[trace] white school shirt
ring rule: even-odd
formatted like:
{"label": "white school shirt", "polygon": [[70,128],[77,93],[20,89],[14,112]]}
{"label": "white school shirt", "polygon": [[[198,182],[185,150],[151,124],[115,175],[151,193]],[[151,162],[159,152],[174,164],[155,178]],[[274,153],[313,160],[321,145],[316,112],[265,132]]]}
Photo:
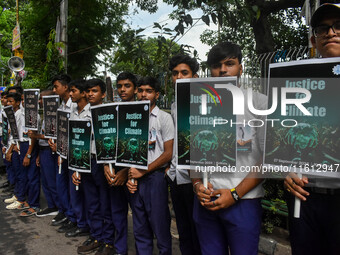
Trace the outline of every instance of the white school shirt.
{"label": "white school shirt", "polygon": [[[78,111],[78,106],[74,107],[72,111],[70,116],[70,120],[90,120],[92,124],[92,117],[90,108],[90,104],[88,103],[82,110],[79,114]],[[90,146],[91,154],[96,154],[95,143],[93,137],[94,139],[93,133],[93,129],[91,129],[91,137]]]}
{"label": "white school shirt", "polygon": [[[189,176],[188,170],[184,169],[181,169],[177,168],[176,163],[176,149],[175,144],[174,142],[173,151],[173,156],[171,161],[170,168],[167,172],[167,174],[172,181],[176,180],[177,185],[191,183],[191,180]],[[175,103],[174,102],[171,106],[171,113],[174,123],[176,123],[176,117],[177,119],[176,112],[176,108],[177,108]]]}
{"label": "white school shirt", "polygon": [[[158,158],[164,151],[164,142],[174,139],[174,124],[171,115],[161,110],[157,106],[151,111],[149,121],[149,137],[153,137],[154,132],[156,134],[155,139],[156,140],[154,149],[149,148],[148,153],[148,164],[150,164]],[[166,167],[168,163],[165,163],[162,167]]]}

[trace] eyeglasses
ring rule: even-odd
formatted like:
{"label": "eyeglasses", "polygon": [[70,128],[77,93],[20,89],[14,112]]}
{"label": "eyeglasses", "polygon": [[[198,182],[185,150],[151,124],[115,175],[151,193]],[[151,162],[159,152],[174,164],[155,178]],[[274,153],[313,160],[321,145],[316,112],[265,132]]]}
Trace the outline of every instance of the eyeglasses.
{"label": "eyeglasses", "polygon": [[333,25],[329,26],[330,25],[320,25],[314,28],[313,31],[313,35],[316,37],[320,37],[324,36],[328,34],[330,28],[331,28],[333,32],[339,35],[340,33],[340,21],[336,21]]}

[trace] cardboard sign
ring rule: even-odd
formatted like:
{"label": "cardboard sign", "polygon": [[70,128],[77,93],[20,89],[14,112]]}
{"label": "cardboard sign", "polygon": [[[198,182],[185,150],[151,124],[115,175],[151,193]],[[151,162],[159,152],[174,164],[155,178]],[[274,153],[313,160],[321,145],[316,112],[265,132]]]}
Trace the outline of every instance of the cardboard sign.
{"label": "cardboard sign", "polygon": [[118,135],[117,148],[116,165],[130,167],[134,167],[147,170],[148,166],[148,155],[149,133],[149,125],[150,103],[149,101],[142,101],[138,102],[133,102],[119,103],[118,110]]}
{"label": "cardboard sign", "polygon": [[97,163],[116,163],[116,153],[117,131],[117,113],[118,105],[115,103],[111,103],[109,104],[103,104],[96,106],[91,107],[91,111],[93,127],[96,149],[96,157]]}

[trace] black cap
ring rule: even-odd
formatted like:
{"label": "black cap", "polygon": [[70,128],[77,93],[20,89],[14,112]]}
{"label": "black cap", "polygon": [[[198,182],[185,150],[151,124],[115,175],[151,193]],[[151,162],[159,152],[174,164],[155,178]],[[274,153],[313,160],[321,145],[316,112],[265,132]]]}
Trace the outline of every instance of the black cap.
{"label": "black cap", "polygon": [[311,25],[314,29],[322,19],[329,14],[330,11],[334,10],[339,12],[339,19],[340,17],[340,4],[326,3],[322,5],[314,12],[314,13],[311,19]]}

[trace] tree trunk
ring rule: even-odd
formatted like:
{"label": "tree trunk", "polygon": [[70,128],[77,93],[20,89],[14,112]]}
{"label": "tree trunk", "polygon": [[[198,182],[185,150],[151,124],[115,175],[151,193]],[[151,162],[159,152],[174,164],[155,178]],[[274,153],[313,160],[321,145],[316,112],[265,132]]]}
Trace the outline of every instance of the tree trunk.
{"label": "tree trunk", "polygon": [[268,16],[266,15],[261,15],[258,20],[254,19],[251,25],[253,29],[254,34],[256,43],[256,53],[258,54],[270,52],[274,51],[275,44],[274,41],[270,25],[268,21]]}

